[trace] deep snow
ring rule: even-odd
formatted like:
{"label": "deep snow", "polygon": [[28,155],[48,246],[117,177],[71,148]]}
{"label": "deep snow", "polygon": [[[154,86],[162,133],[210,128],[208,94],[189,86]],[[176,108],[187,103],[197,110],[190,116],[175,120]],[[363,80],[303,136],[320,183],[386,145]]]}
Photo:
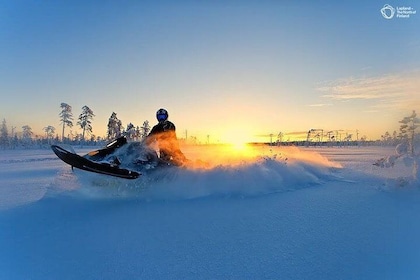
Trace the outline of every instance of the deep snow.
{"label": "deep snow", "polygon": [[371,165],[375,160],[393,152],[391,148],[375,147],[314,148],[308,149],[259,147],[249,156],[243,156],[239,150],[235,156],[217,147],[184,148],[189,157],[202,159],[209,163],[208,169],[171,170],[164,175],[155,174],[131,181],[78,171],[73,172],[49,150],[0,151],[0,279],[418,279],[420,275],[420,195],[418,183],[406,183],[411,171],[402,165],[389,169],[384,169]]}

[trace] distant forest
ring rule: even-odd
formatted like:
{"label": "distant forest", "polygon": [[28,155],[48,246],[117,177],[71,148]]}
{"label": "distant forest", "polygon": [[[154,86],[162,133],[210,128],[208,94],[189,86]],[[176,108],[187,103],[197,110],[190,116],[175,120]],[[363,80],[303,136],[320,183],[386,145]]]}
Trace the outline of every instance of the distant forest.
{"label": "distant forest", "polygon": [[[81,112],[75,123],[72,108],[68,103],[61,103],[59,115],[60,125],[60,132],[53,125],[48,125],[43,128],[44,135],[35,135],[32,130],[31,126],[27,125],[22,126],[20,132],[13,126],[10,131],[6,119],[3,119],[0,130],[0,146],[3,148],[8,148],[50,145],[53,143],[71,143],[75,144],[82,143],[86,145],[92,145],[101,144],[124,134],[129,140],[140,140],[147,136],[151,128],[147,120],[143,122],[142,126],[136,126],[130,122],[125,128],[118,118],[117,113],[112,112],[108,122],[106,136],[97,136],[92,133],[92,121],[95,115],[92,109],[85,105],[81,108]],[[79,129],[80,133],[75,133],[70,129],[75,126]]]}
{"label": "distant forest", "polygon": [[[42,129],[45,134],[41,135],[34,135],[32,128],[28,125],[22,126],[19,132],[14,126],[9,130],[6,119],[3,119],[0,129],[0,148],[4,149],[21,147],[25,148],[34,147],[47,147],[54,143],[80,144],[87,145],[102,145],[115,138],[124,135],[130,140],[135,141],[139,141],[145,138],[149,133],[151,129],[149,121],[145,120],[141,126],[137,126],[131,123],[124,127],[121,120],[118,119],[117,114],[113,111],[108,121],[106,136],[97,136],[92,133],[92,121],[95,116],[94,112],[86,105],[81,108],[81,112],[75,122],[71,106],[66,103],[61,103],[59,114],[60,125],[59,132],[54,126],[48,125]],[[417,116],[414,110],[410,115],[399,121],[400,125],[399,131],[385,132],[380,139],[367,141],[366,135],[359,137],[359,131],[353,131],[353,133],[343,130],[310,129],[306,132],[301,132],[270,134],[264,135],[269,141],[264,144],[276,145],[317,146],[344,146],[367,145],[390,145],[394,146],[403,142],[415,143],[420,142],[420,136],[417,132],[420,125],[420,120]],[[185,139],[180,140],[192,144],[210,144],[208,135],[206,142],[202,143],[194,136],[187,137],[187,133],[185,133]],[[294,141],[290,141],[288,137],[295,137],[298,133],[301,140]],[[80,133],[73,133],[70,129],[75,125],[79,129]]]}

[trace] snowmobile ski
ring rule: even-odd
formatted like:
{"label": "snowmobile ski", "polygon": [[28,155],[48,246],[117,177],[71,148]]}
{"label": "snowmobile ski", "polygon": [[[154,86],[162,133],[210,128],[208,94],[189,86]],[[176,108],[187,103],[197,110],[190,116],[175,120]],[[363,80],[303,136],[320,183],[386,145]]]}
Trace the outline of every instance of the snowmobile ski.
{"label": "snowmobile ski", "polygon": [[[65,149],[57,145],[52,145],[51,147],[55,154],[63,161],[73,167],[87,171],[107,175],[128,179],[134,179],[138,178],[141,174],[139,172],[127,169],[120,168],[116,165],[110,164],[111,163],[96,162],[89,159],[76,154]],[[124,143],[120,143],[123,145]]]}

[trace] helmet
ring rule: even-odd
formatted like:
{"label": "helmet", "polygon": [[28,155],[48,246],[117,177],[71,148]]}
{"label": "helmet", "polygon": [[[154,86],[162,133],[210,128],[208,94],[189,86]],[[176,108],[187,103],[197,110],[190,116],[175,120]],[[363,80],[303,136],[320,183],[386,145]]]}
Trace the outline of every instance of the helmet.
{"label": "helmet", "polygon": [[159,122],[164,121],[168,119],[168,112],[164,109],[159,109],[156,114],[157,119]]}

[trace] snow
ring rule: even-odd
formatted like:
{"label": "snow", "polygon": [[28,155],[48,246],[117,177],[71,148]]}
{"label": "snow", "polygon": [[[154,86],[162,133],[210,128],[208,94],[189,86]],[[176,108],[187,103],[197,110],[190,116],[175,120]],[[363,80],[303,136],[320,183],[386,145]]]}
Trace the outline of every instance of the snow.
{"label": "snow", "polygon": [[[379,158],[395,153],[392,148],[380,147],[300,148],[282,147],[278,148],[258,147],[251,153],[240,151],[231,154],[216,147],[183,147],[187,157],[203,159],[210,164],[204,167],[167,171],[164,176],[158,172],[133,181],[93,174],[78,170],[73,171],[49,150],[30,150],[0,151],[0,279],[418,279],[420,275],[420,202],[419,182],[411,179],[412,169],[402,164],[387,169],[372,165]],[[80,153],[86,153],[86,149],[75,149]]]}

